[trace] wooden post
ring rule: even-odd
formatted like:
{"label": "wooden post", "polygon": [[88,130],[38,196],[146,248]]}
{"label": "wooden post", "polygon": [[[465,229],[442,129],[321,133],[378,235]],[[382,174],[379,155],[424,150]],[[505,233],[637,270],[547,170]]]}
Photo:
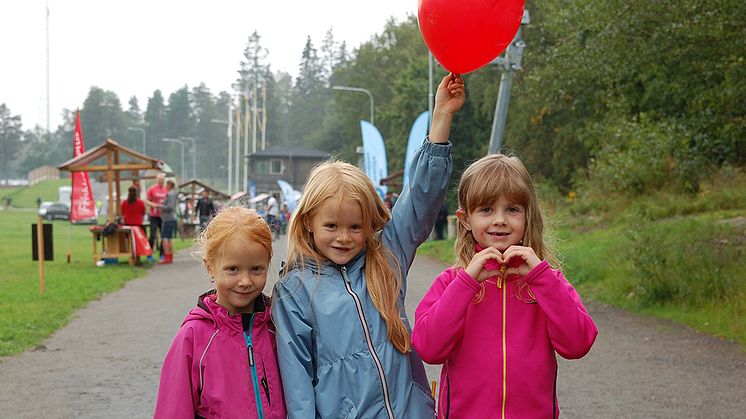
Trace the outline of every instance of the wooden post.
{"label": "wooden post", "polygon": [[39,214],[37,225],[37,248],[39,267],[39,286],[41,296],[45,293],[45,280],[44,261],[45,257],[44,252],[44,240],[43,227],[44,227],[42,218]]}

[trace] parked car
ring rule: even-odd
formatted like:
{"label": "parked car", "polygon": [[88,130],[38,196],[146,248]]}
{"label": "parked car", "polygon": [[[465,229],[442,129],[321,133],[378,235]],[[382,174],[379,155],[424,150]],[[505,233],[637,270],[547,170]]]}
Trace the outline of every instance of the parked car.
{"label": "parked car", "polygon": [[59,202],[42,202],[39,208],[39,215],[50,221],[56,219],[70,220],[70,210],[66,204]]}

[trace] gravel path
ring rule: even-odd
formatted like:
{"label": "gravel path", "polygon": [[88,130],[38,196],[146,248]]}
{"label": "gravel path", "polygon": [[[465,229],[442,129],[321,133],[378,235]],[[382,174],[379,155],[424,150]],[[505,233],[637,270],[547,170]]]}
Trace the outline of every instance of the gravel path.
{"label": "gravel path", "polygon": [[[186,252],[180,252],[172,265],[154,267],[145,277],[131,281],[122,289],[93,302],[78,312],[72,321],[37,348],[12,357],[0,358],[0,413],[8,418],[152,418],[162,360],[186,312],[195,305],[196,297],[209,287],[208,279],[199,264]],[[746,353],[733,344],[694,332],[676,324],[636,316],[599,304],[587,305],[600,330],[599,338],[589,355],[578,361],[561,361],[558,388],[563,418],[746,418]],[[440,262],[418,257],[410,274],[408,309],[411,313],[433,279],[444,267]],[[439,366],[427,369],[433,379],[437,379]],[[277,254],[272,271],[277,271],[282,254]],[[278,253],[285,247],[284,239],[275,243]],[[266,286],[269,291],[276,278],[275,274]]]}

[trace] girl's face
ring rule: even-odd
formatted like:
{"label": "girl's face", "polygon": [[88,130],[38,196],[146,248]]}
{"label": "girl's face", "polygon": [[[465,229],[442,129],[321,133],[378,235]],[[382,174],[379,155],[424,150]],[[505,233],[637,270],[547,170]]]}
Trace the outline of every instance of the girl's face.
{"label": "girl's face", "polygon": [[311,230],[316,250],[325,258],[339,265],[344,265],[364,249],[365,241],[362,210],[358,202],[351,198],[345,197],[340,200],[333,196],[325,202],[310,218],[306,228]]}
{"label": "girl's face", "polygon": [[521,205],[509,200],[502,194],[495,202],[474,208],[469,214],[465,214],[461,208],[456,212],[460,221],[472,234],[478,244],[484,248],[493,247],[503,253],[510,246],[522,243],[526,224],[526,209]]}
{"label": "girl's face", "polygon": [[218,257],[213,261],[204,260],[208,272],[214,279],[217,295],[217,303],[227,309],[230,314],[253,312],[255,299],[260,295],[265,285],[270,261],[267,251],[259,244],[242,240],[236,238],[227,243],[224,247],[222,257]]}

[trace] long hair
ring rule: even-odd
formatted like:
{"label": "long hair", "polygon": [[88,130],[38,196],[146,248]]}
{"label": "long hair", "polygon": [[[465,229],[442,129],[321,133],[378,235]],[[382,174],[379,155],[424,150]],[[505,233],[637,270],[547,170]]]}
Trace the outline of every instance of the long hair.
{"label": "long hair", "polygon": [[[526,168],[518,158],[501,154],[490,154],[474,162],[464,171],[458,185],[458,194],[459,206],[466,215],[470,214],[478,207],[491,204],[498,200],[500,196],[505,195],[507,199],[523,206],[526,210],[526,224],[522,245],[531,247],[540,259],[549,261],[556,265],[558,264],[544,238],[544,223],[540,210],[539,202],[532,179]],[[471,232],[464,227],[462,223],[457,222],[457,235],[454,247],[457,258],[456,267],[465,268],[474,256],[476,241]]]}
{"label": "long hair", "polygon": [[130,186],[128,189],[128,193],[127,202],[130,204],[134,204],[137,200],[137,195],[138,189],[134,186]]}
{"label": "long hair", "polygon": [[391,218],[391,214],[369,179],[359,168],[347,163],[333,161],[322,163],[313,169],[304,188],[303,194],[289,224],[287,264],[283,271],[283,275],[296,266],[303,270],[304,260],[311,258],[321,265],[322,255],[315,249],[312,234],[305,228],[321,206],[331,199],[350,198],[358,202],[361,208],[366,251],[365,262],[366,286],[373,303],[385,322],[388,330],[388,338],[397,350],[403,353],[410,352],[410,336],[401,318],[397,303],[402,281],[400,269],[396,260],[388,249],[383,246],[380,239],[380,233],[385,225]]}
{"label": "long hair", "polygon": [[222,255],[223,249],[228,242],[234,239],[239,239],[244,241],[259,244],[267,253],[271,261],[272,255],[272,235],[268,225],[255,211],[239,206],[232,206],[222,210],[212,219],[204,230],[197,236],[196,243],[203,258],[212,264],[217,265],[218,257]]}

